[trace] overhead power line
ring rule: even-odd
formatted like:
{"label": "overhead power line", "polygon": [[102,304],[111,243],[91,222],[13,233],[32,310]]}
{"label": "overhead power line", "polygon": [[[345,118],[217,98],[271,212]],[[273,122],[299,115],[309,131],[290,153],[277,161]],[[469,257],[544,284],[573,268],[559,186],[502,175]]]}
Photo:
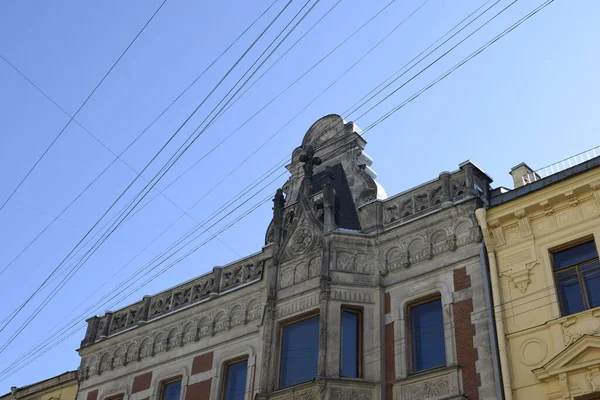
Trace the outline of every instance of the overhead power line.
{"label": "overhead power line", "polygon": [[[0,276],[4,272],[46,232],[80,197],[108,171],[118,159],[124,162],[121,158],[168,110],[213,66],[258,22],[275,4],[278,0],[275,0],[247,27],[238,35],[235,40],[217,56],[188,86],[153,120],[115,157],[83,190],[68,203],[58,215],[52,220],[0,271]],[[72,116],[66,111],[38,86],[18,69],[17,67],[0,54],[0,57],[20,75],[43,95],[66,115],[71,118]],[[73,121],[79,125],[83,130],[99,141],[100,140],[78,121],[73,118]]]}
{"label": "overhead power line", "polygon": [[384,119],[387,118],[397,111],[404,105],[413,100],[421,94],[446,77],[451,73],[467,62],[475,57],[501,38],[513,30],[541,10],[554,1],[552,0],[548,0],[511,26],[493,39],[477,50],[461,62],[457,64],[452,68],[418,92],[413,95],[400,105],[391,110],[364,130],[366,132],[373,128]]}
{"label": "overhead power line", "polygon": [[[168,184],[165,187],[165,189],[171,186],[201,162],[208,156],[238,132],[279,98],[299,82],[313,70],[364,28],[371,23],[393,4],[397,0],[391,0],[380,9],[365,22],[339,43],[331,50],[274,97],[264,105],[228,135],[200,157],[189,167]],[[403,24],[419,10],[430,0],[424,0],[418,8],[396,26],[392,31],[394,31]],[[249,88],[231,102],[231,104],[222,112],[225,113],[249,90]],[[134,212],[134,215],[139,212],[155,199],[159,195],[156,195]],[[273,135],[269,140],[261,145],[258,150],[265,146],[275,135]],[[253,82],[252,86],[265,75],[263,74]],[[318,24],[314,24],[307,32],[314,28]],[[271,67],[275,65],[282,57],[280,57]],[[238,169],[237,168],[228,175],[229,176]],[[304,34],[294,45],[305,36]],[[209,193],[217,187],[215,186],[209,192]],[[252,155],[256,154],[257,150],[251,154]],[[312,102],[302,110],[307,108]],[[278,133],[287,125],[287,123]],[[247,158],[242,164],[249,159]],[[380,42],[375,47],[382,43]],[[289,123],[293,122],[290,119]]]}
{"label": "overhead power line", "polygon": [[[192,113],[175,132],[151,160],[142,171],[143,173],[175,136],[200,108],[231,72],[238,65],[241,60],[264,34],[289,5],[290,1],[285,6],[267,27],[236,62]],[[16,311],[0,330],[1,331],[8,325],[31,299],[40,291],[43,286],[56,272],[64,262],[100,222],[121,198],[133,184],[137,180],[137,176],[117,199],[113,203],[104,214],[80,241],[46,279],[22,305],[18,307]],[[0,353],[14,340],[48,303],[72,276],[78,268],[69,273],[67,277],[47,296],[45,301],[41,303],[35,311],[27,319],[0,349]],[[203,130],[193,139],[187,144],[189,137],[180,148],[186,146],[183,150],[176,152],[167,163],[155,176],[151,181],[155,182],[146,186],[136,197],[145,191],[141,198],[143,198],[148,193],[146,190],[149,186],[151,190],[165,174],[203,132]],[[109,228],[109,232],[100,239],[99,245],[94,245],[89,252],[89,256],[83,261],[81,265],[86,262],[102,243],[105,240],[115,231],[123,220],[121,219],[113,227]],[[124,215],[125,219],[137,204],[137,203]],[[311,11],[318,1],[316,1],[307,13]],[[258,70],[257,68],[248,79],[250,79]],[[212,121],[220,114],[218,112]],[[262,61],[261,66],[268,58]],[[215,108],[209,115],[210,115],[217,109]],[[243,89],[243,84],[238,90]],[[224,101],[222,100],[217,107]],[[309,0],[303,8],[309,3]],[[233,96],[237,95],[236,91]],[[288,24],[284,30],[287,29]],[[269,56],[273,54],[272,51]],[[277,47],[282,43],[280,42]]]}
{"label": "overhead power line", "polygon": [[[163,0],[155,11],[124,50],[98,83],[73,115],[41,155],[0,207],[0,212],[8,202],[14,195],[49,151],[78,114],[110,74],[123,57],[158,13],[163,7],[167,0]],[[3,56],[1,56],[4,61],[14,68],[14,66]],[[35,87],[43,93],[38,87],[26,78],[34,87]],[[62,110],[54,101],[47,96],[47,98]]]}

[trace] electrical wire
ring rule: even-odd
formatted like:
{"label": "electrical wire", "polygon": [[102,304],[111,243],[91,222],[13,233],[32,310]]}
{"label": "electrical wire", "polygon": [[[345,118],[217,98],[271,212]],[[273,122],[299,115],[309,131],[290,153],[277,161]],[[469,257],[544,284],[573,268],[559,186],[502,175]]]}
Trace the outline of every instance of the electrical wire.
{"label": "electrical wire", "polygon": [[[108,171],[113,164],[125,154],[146,132],[152,126],[209,70],[213,66],[262,18],[275,4],[278,0],[274,0],[268,8],[263,11],[248,27],[238,35],[236,39],[215,58],[183,91],[152,121],[116,156],[111,163],[104,168],[78,195],[69,202],[57,216],[51,221],[0,271],[0,276],[4,272],[46,232],[83,194],[99,179]],[[0,57],[20,75],[43,95],[66,115],[71,118],[72,116],[30,79],[0,53]],[[99,141],[99,139],[94,135],[83,125],[73,117],[73,121],[79,125],[83,130]]]}
{"label": "electrical wire", "polygon": [[[158,13],[163,7],[167,0],[163,0],[155,11],[121,54],[86,98],[77,110],[46,149],[22,179],[16,187],[0,207],[0,212],[8,202],[14,195],[53,146],[57,141],[73,120],[79,113],[110,74],[123,57]],[[0,56],[5,62],[14,67],[4,56]],[[62,110],[55,102],[48,97],[47,98]],[[28,80],[32,85],[40,90],[35,84]]]}
{"label": "electrical wire", "polygon": [[[208,99],[231,73],[267,31],[290,5],[292,0],[289,0],[286,4],[272,20],[268,25],[228,70],[209,93],[171,136],[151,159],[140,173],[141,175],[168,145]],[[46,282],[55,274],[65,261],[95,228],[125,194],[133,184],[137,181],[138,175],[126,188],[111,205],[62,261],[46,278],[42,283],[24,303],[17,307],[16,311],[6,323],[0,329],[1,333],[8,325],[29,302],[41,289]],[[23,325],[18,332],[22,331]]]}
{"label": "electrical wire", "polygon": [[[459,66],[454,69],[450,69],[452,71],[459,67],[469,60],[473,58],[484,50],[504,35],[510,32],[522,23],[548,5],[553,2],[553,0],[549,0],[514,24],[487,44],[485,45],[466,59],[464,62],[457,64]],[[449,73],[443,75],[444,77],[449,75]],[[431,87],[433,85],[428,85],[427,88]],[[388,113],[387,116],[392,115]]]}

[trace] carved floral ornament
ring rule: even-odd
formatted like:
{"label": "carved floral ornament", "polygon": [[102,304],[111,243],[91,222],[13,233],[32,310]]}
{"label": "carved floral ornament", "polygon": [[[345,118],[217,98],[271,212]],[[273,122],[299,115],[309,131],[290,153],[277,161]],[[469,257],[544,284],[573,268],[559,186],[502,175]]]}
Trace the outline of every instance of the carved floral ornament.
{"label": "carved floral ornament", "polygon": [[146,333],[124,343],[101,350],[82,358],[81,364],[78,373],[81,379],[86,379],[90,376],[96,375],[106,371],[115,369],[165,351],[183,346],[188,343],[201,340],[206,337],[212,336],[222,331],[228,330],[239,325],[244,325],[261,318],[264,299],[264,293],[257,296],[250,297],[220,309],[215,309],[208,313],[195,316],[163,328],[156,332]]}

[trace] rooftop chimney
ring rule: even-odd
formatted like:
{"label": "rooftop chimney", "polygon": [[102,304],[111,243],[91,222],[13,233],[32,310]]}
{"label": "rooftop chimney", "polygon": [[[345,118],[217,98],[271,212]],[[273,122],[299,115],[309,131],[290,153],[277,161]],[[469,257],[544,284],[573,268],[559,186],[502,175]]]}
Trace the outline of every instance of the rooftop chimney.
{"label": "rooftop chimney", "polygon": [[[522,162],[511,169],[510,173],[513,179],[514,189],[521,187],[531,182],[531,177],[537,175],[526,163]],[[536,177],[538,178],[533,180],[539,179],[539,176]]]}

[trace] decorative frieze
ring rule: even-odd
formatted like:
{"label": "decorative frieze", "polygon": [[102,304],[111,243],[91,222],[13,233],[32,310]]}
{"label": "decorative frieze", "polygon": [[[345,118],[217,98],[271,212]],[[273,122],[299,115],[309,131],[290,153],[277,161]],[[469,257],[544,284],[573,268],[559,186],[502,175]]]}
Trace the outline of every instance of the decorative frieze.
{"label": "decorative frieze", "polygon": [[212,273],[159,294],[146,297],[141,301],[120,310],[88,320],[88,329],[82,343],[82,347],[88,346],[100,340],[158,318],[177,310],[209,299],[223,291],[231,290],[241,285],[261,280],[264,261],[247,261],[222,268],[215,268]]}
{"label": "decorative frieze", "polygon": [[319,304],[319,295],[317,292],[316,294],[303,298],[299,300],[294,300],[281,304],[277,305],[276,317],[278,318],[282,317],[306,310],[315,307]]}
{"label": "decorative frieze", "polygon": [[321,266],[321,256],[317,256],[305,261],[301,261],[291,265],[287,265],[280,270],[279,287],[281,289],[303,282],[320,274]]}
{"label": "decorative frieze", "polygon": [[360,390],[353,388],[348,388],[332,387],[330,391],[330,400],[345,400],[349,399],[354,400],[373,400],[373,395],[371,391]]}
{"label": "decorative frieze", "polygon": [[359,291],[344,289],[333,289],[331,293],[331,298],[334,300],[354,302],[361,303],[373,304],[374,302],[372,293],[367,293],[365,288]]}
{"label": "decorative frieze", "polygon": [[333,270],[341,271],[345,272],[372,273],[373,267],[370,258],[367,254],[358,252],[359,253],[353,252],[341,251],[336,254],[336,261],[332,267]]}
{"label": "decorative frieze", "polygon": [[455,251],[457,248],[465,246],[472,243],[477,243],[481,241],[481,233],[478,226],[474,224],[470,218],[463,217],[453,221],[447,221],[435,227],[414,233],[402,239],[379,247],[379,257],[380,273],[384,275],[390,272],[400,269],[425,261],[442,254]]}
{"label": "decorative frieze", "polygon": [[432,399],[444,396],[450,394],[450,383],[445,377],[432,380],[428,380],[423,382],[405,387],[403,393],[403,398],[407,400],[415,400]]}
{"label": "decorative frieze", "polygon": [[439,178],[400,196],[394,197],[386,202],[383,207],[384,214],[383,219],[384,225],[388,225],[393,223],[402,222],[416,218],[424,214],[461,201],[467,198],[479,196],[482,200],[486,201],[484,191],[477,188],[485,186],[480,177],[475,174],[473,168],[466,164],[465,168],[453,173],[442,173]]}
{"label": "decorative frieze", "polygon": [[102,350],[83,358],[80,367],[80,375],[85,378],[135,362],[204,338],[215,335],[239,325],[244,325],[261,318],[263,296],[255,296],[221,308],[215,309],[199,316],[194,316],[162,328],[157,331],[129,340],[117,347]]}
{"label": "decorative frieze", "polygon": [[273,395],[268,398],[276,400],[318,400],[319,396],[315,388],[311,388],[309,389],[302,389],[287,391],[283,393]]}

